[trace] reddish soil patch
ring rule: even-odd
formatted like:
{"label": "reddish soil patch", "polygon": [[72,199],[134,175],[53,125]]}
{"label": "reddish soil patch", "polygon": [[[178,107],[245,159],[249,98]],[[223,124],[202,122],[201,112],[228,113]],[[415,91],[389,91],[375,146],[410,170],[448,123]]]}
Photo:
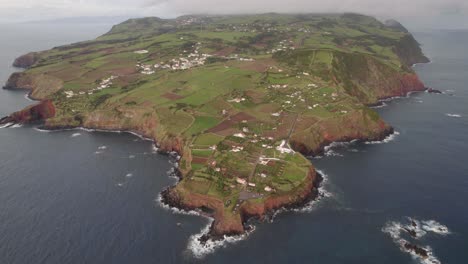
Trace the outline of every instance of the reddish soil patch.
{"label": "reddish soil patch", "polygon": [[263,43],[257,43],[253,45],[254,47],[259,49],[263,49],[267,48],[267,45]]}
{"label": "reddish soil patch", "polygon": [[256,118],[244,112],[240,112],[236,114],[235,115],[231,116],[230,120],[234,122],[240,122],[244,120],[250,121],[255,119]]}
{"label": "reddish soil patch", "polygon": [[264,99],[265,94],[261,92],[250,90],[249,90],[245,92],[246,95],[251,98],[254,103],[258,104],[262,102],[263,102],[263,97]]}
{"label": "reddish soil patch", "polygon": [[129,75],[137,73],[137,71],[135,67],[125,67],[127,68],[123,68],[115,69],[111,70],[112,74],[121,76],[124,75]]}
{"label": "reddish soil patch", "polygon": [[276,112],[281,108],[277,105],[272,103],[270,104],[265,104],[259,107],[258,110],[263,113],[274,113]]}
{"label": "reddish soil patch", "polygon": [[230,120],[225,120],[216,126],[206,131],[209,132],[217,133],[227,129],[231,128],[231,126],[235,123]]}
{"label": "reddish soil patch", "polygon": [[225,120],[216,126],[208,130],[208,132],[218,133],[222,131],[230,128],[235,125],[244,120],[251,121],[251,120],[255,120],[255,118],[248,114],[243,112],[240,112],[230,117],[229,119]]}
{"label": "reddish soil patch", "polygon": [[277,64],[275,62],[273,59],[264,59],[262,60],[258,60],[251,62],[244,62],[239,65],[239,68],[253,71],[260,72],[264,72],[270,67]]}
{"label": "reddish soil patch", "polygon": [[208,158],[198,157],[194,156],[193,158],[192,156],[192,163],[202,164],[206,164],[208,160]]}
{"label": "reddish soil patch", "polygon": [[267,164],[267,166],[273,167],[276,166],[276,161],[269,161]]}
{"label": "reddish soil patch", "polygon": [[233,53],[236,49],[235,47],[227,47],[225,48],[224,48],[214,53],[214,55],[219,56],[227,56]]}
{"label": "reddish soil patch", "polygon": [[184,98],[183,96],[176,94],[168,92],[168,93],[163,94],[162,97],[166,98],[170,100],[178,100]]}
{"label": "reddish soil patch", "polygon": [[316,118],[312,117],[300,117],[297,121],[295,131],[298,131],[305,130],[309,128],[315,124],[316,124],[318,120]]}

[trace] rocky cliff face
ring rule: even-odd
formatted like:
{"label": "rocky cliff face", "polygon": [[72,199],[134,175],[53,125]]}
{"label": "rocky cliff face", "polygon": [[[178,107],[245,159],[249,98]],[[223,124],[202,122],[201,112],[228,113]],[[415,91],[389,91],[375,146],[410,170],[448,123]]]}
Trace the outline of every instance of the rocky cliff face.
{"label": "rocky cliff face", "polygon": [[44,120],[55,116],[56,112],[55,106],[51,100],[46,100],[36,104],[28,107],[20,111],[14,113],[9,116],[5,117],[0,120],[0,124],[13,123],[31,123]]}
{"label": "rocky cliff face", "polygon": [[379,100],[399,96],[404,96],[411,91],[423,91],[425,87],[416,74],[412,70],[408,69],[404,71],[391,66],[370,56],[360,54],[344,53],[336,53],[333,64],[334,68],[333,70],[334,78],[338,85],[342,85],[349,94],[359,98],[363,103],[370,104],[375,104]]}
{"label": "rocky cliff face", "polygon": [[301,206],[313,199],[317,197],[318,193],[317,189],[322,179],[321,176],[316,173],[315,169],[311,166],[306,180],[303,186],[300,187],[289,194],[274,195],[263,200],[254,202],[250,200],[243,202],[237,210],[237,214],[229,213],[224,210],[224,205],[222,201],[211,196],[197,194],[185,191],[181,188],[169,188],[162,192],[162,197],[165,204],[186,210],[204,209],[204,213],[215,218],[210,230],[209,237],[216,239],[221,238],[225,235],[237,235],[245,233],[244,223],[251,218],[256,218],[262,220],[268,215],[281,208],[291,208]]}
{"label": "rocky cliff face", "polygon": [[421,49],[420,45],[411,34],[406,34],[396,45],[394,49],[395,53],[399,56],[400,60],[406,64],[409,67],[417,63],[427,63],[430,61],[423,53]]}
{"label": "rocky cliff face", "polygon": [[32,52],[21,56],[16,59],[15,60],[13,64],[14,67],[23,68],[28,68],[35,64],[39,59],[39,54],[36,52]]}
{"label": "rocky cliff face", "polygon": [[318,122],[312,129],[305,131],[299,131],[291,135],[290,144],[293,149],[307,156],[322,154],[325,146],[326,146],[333,142],[348,142],[352,140],[371,141],[376,141],[381,140],[393,132],[392,127],[385,123],[376,112],[370,109],[363,109],[363,110],[353,112],[341,117],[332,118]]}
{"label": "rocky cliff face", "polygon": [[7,81],[3,89],[19,89],[30,90],[30,98],[37,100],[42,100],[46,99],[53,94],[62,88],[63,84],[63,81],[54,77],[44,74],[39,74],[39,75],[23,72],[18,72],[12,74]]}

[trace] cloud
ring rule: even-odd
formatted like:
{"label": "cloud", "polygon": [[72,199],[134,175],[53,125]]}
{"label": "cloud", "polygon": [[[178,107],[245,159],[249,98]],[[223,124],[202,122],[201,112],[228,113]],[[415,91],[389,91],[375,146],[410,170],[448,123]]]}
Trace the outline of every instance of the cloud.
{"label": "cloud", "polygon": [[441,17],[466,17],[468,13],[468,1],[464,0],[351,0],[246,0],[98,0],[0,0],[0,17],[4,20],[29,20],[79,16],[126,16],[130,17],[139,16],[158,16],[167,18],[185,14],[201,14],[254,13],[277,12],[304,12],[308,13],[339,12],[357,12],[387,18],[391,17],[402,18],[413,18],[423,20],[437,20]]}

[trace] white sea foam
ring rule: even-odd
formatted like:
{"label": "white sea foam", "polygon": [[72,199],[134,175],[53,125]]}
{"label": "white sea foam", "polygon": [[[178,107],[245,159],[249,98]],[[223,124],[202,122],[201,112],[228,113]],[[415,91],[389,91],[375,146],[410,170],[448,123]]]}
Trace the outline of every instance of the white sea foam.
{"label": "white sea foam", "polygon": [[440,235],[446,235],[450,234],[448,227],[434,220],[429,220],[425,221],[422,221],[422,229],[428,232],[431,232]]}
{"label": "white sea foam", "polygon": [[102,154],[104,152],[102,151],[95,151],[94,153],[97,155]]}
{"label": "white sea foam", "polygon": [[459,114],[455,114],[447,113],[446,116],[456,118],[458,118],[463,117]]}
{"label": "white sea foam", "polygon": [[221,239],[217,240],[208,239],[208,240],[204,242],[200,241],[200,238],[204,235],[208,234],[210,227],[214,220],[210,220],[208,224],[197,234],[192,235],[189,239],[187,249],[192,253],[195,258],[202,258],[209,254],[214,253],[217,249],[225,247],[230,244],[234,244],[246,239],[254,230],[254,228],[242,235],[234,236],[225,236]]}
{"label": "white sea foam", "polygon": [[354,140],[350,142],[333,142],[327,146],[324,147],[324,154],[329,157],[334,156],[343,157],[344,155],[336,151],[336,149],[342,148],[346,148],[351,144],[355,142]]}
{"label": "white sea foam", "polygon": [[129,157],[129,159],[133,159],[137,156],[133,155],[129,155],[128,159]]}
{"label": "white sea foam", "polygon": [[317,197],[306,204],[303,207],[299,208],[293,209],[293,211],[307,213],[312,211],[316,209],[322,200],[325,199],[333,197],[333,194],[327,190],[327,187],[329,182],[329,178],[327,174],[322,170],[316,170],[322,177],[322,181],[318,189],[318,193],[319,193]]}
{"label": "white sea foam", "polygon": [[39,132],[43,133],[47,133],[51,132],[51,130],[47,130],[38,128],[39,127],[34,127],[33,129]]}
{"label": "white sea foam", "polygon": [[104,146],[99,146],[98,149],[101,150],[106,150],[107,148],[107,146],[106,146],[102,145]]}
{"label": "white sea foam", "polygon": [[122,187],[124,186],[124,183],[117,183],[117,186]]}
{"label": "white sea foam", "polygon": [[401,134],[397,131],[395,131],[395,132],[388,136],[384,139],[380,141],[368,141],[364,143],[366,144],[381,144],[388,143],[396,139],[397,136]]}
{"label": "white sea foam", "polygon": [[12,126],[14,123],[7,123],[5,124],[0,126],[0,128],[4,128]]}
{"label": "white sea foam", "polygon": [[28,101],[32,101],[33,103],[34,100],[30,98],[30,94],[28,93],[27,92],[24,96],[24,98],[28,100]]}
{"label": "white sea foam", "polygon": [[158,153],[159,149],[156,145],[156,144],[153,143],[152,146],[152,153]]}
{"label": "white sea foam", "polygon": [[388,234],[391,237],[395,244],[397,244],[402,251],[411,254],[412,257],[418,261],[423,264],[440,264],[441,262],[434,255],[431,247],[427,246],[423,246],[415,245],[423,249],[427,252],[427,257],[422,256],[418,254],[413,250],[405,248],[405,244],[412,244],[407,239],[402,238],[403,234],[411,237],[416,240],[418,240],[425,236],[427,233],[431,233],[439,235],[445,235],[450,234],[449,230],[446,226],[441,224],[434,220],[420,221],[416,219],[407,217],[408,222],[404,224],[399,222],[392,221],[387,223],[382,229],[383,232]]}
{"label": "white sea foam", "polygon": [[157,203],[163,208],[172,212],[173,213],[185,215],[204,216],[197,211],[193,210],[188,211],[186,210],[182,210],[175,207],[172,207],[162,202],[162,197],[160,193],[155,200],[156,204]]}
{"label": "white sea foam", "polygon": [[133,174],[132,173],[128,173],[124,176],[128,178],[133,177]]}
{"label": "white sea foam", "polygon": [[11,126],[8,127],[11,128],[20,128],[24,126],[21,124],[15,124]]}
{"label": "white sea foam", "polygon": [[383,101],[381,101],[380,104],[370,107],[371,108],[377,109],[378,108],[382,108],[388,106],[388,104],[387,104]]}
{"label": "white sea foam", "polygon": [[337,152],[332,149],[326,149],[325,152],[325,156],[330,157],[344,157],[344,155]]}
{"label": "white sea foam", "polygon": [[83,135],[80,133],[74,133],[70,136],[73,137],[77,137]]}

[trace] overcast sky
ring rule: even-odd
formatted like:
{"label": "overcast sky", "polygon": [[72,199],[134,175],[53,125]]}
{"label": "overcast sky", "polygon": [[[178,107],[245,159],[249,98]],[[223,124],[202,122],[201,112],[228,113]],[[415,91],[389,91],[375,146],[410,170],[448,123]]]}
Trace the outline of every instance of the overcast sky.
{"label": "overcast sky", "polygon": [[48,20],[57,18],[99,16],[119,16],[130,17],[155,16],[170,18],[184,14],[203,13],[242,13],[287,12],[358,12],[377,16],[381,18],[394,18],[402,20],[404,23],[409,21],[415,26],[422,26],[444,28],[468,28],[468,0],[282,0],[153,0],[0,0],[0,22],[4,23],[21,21]]}

